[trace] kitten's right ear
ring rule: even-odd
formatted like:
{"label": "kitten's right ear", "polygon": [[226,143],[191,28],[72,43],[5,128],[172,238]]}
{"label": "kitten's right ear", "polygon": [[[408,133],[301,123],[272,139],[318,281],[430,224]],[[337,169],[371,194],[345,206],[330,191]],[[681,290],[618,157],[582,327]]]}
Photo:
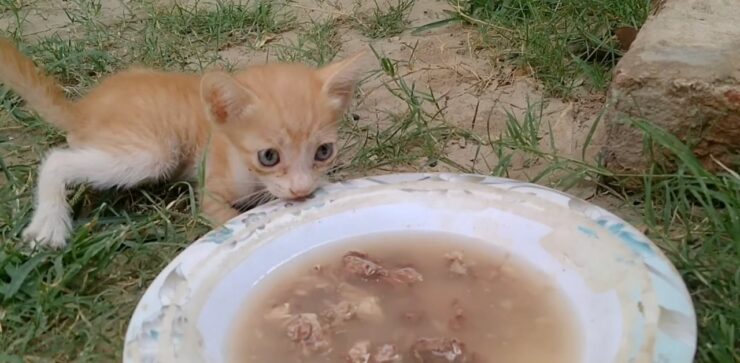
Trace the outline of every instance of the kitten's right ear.
{"label": "kitten's right ear", "polygon": [[346,109],[352,98],[355,86],[361,75],[367,66],[367,51],[361,51],[348,58],[329,64],[318,70],[318,74],[324,83],[323,87],[323,91],[329,99],[331,106],[338,110],[342,110]]}
{"label": "kitten's right ear", "polygon": [[256,103],[257,99],[253,92],[240,84],[235,78],[224,72],[210,72],[203,75],[201,82],[201,97],[206,108],[206,112],[211,121],[219,125],[223,125],[237,119],[250,109]]}

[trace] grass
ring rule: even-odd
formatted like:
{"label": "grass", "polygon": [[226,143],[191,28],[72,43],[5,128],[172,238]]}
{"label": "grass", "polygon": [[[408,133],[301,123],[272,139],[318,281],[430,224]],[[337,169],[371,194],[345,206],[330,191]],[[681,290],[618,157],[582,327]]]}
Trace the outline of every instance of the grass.
{"label": "grass", "polygon": [[654,164],[654,172],[644,177],[644,191],[640,200],[645,220],[650,229],[649,236],[663,247],[681,272],[692,294],[699,318],[700,335],[698,356],[700,362],[737,362],[740,358],[740,350],[737,345],[737,336],[740,320],[740,308],[737,303],[740,298],[740,270],[737,265],[740,260],[740,177],[737,172],[727,169],[723,173],[711,174],[698,162],[689,149],[672,135],[643,120],[633,120],[634,125],[649,136],[649,142],[668,152],[676,161],[679,170],[668,175],[654,176],[663,173],[658,164]]}
{"label": "grass", "polygon": [[368,11],[366,11],[354,17],[354,20],[361,33],[367,37],[374,39],[385,38],[397,35],[403,32],[408,24],[408,16],[410,11],[414,4],[414,0],[398,0],[394,3],[389,0],[385,3],[381,4],[374,0],[374,6]]}
{"label": "grass", "polygon": [[[644,120],[628,120],[647,136],[646,146],[671,155],[676,169],[664,169],[656,160],[650,172],[640,175],[613,175],[595,160],[558,153],[551,128],[544,118],[545,101],[531,99],[523,113],[505,109],[501,127],[477,109],[473,121],[489,130],[485,134],[451,124],[443,95],[414,83],[404,70],[410,60],[397,61],[375,47],[380,69],[367,77],[366,84],[381,81],[379,90],[390,93],[401,108],[388,108],[377,124],[347,118],[341,131],[343,143],[340,162],[334,176],[339,178],[391,171],[447,169],[523,178],[569,192],[583,183],[597,184],[596,197],[620,202],[612,207],[621,213],[636,212],[648,235],[661,246],[682,274],[696,303],[700,335],[697,362],[740,362],[737,343],[740,293],[740,219],[740,178],[734,170],[709,174],[680,141]],[[162,267],[208,228],[197,215],[194,186],[182,183],[128,191],[94,192],[83,186],[73,190],[70,197],[77,223],[71,246],[61,252],[43,251],[30,255],[18,238],[32,211],[31,199],[37,162],[48,148],[63,143],[63,135],[37,118],[16,96],[0,87],[0,240],[0,345],[0,362],[119,362],[126,325],[140,295]],[[336,58],[348,27],[355,27],[369,39],[393,36],[405,31],[412,0],[375,4],[367,13],[353,15],[348,25],[339,19],[316,19],[302,23],[290,9],[275,2],[221,2],[162,8],[149,1],[139,0],[114,21],[103,22],[101,2],[73,2],[66,15],[75,31],[26,36],[21,25],[33,20],[33,3],[0,0],[0,6],[9,22],[8,34],[20,40],[24,49],[62,81],[70,95],[82,94],[101,77],[136,62],[174,70],[199,70],[211,66],[230,65],[218,51],[238,47],[275,56],[279,59],[321,65]],[[599,90],[608,80],[607,72],[619,56],[605,30],[624,25],[639,26],[647,13],[642,1],[507,1],[453,1],[450,12],[454,21],[463,21],[481,30],[482,45],[511,55],[510,61],[530,66],[553,94],[577,97],[584,85]],[[473,161],[453,157],[449,151],[463,139],[474,152]],[[639,178],[642,187],[638,191],[621,188],[627,179]],[[296,36],[269,43],[288,30],[296,31]],[[369,90],[361,86],[357,98],[367,99]],[[588,56],[592,53],[608,56],[597,59]]]}
{"label": "grass", "polygon": [[397,62],[373,50],[381,65],[381,73],[389,80],[383,85],[387,90],[406,105],[406,110],[389,113],[389,125],[373,127],[369,126],[348,128],[345,139],[354,141],[353,151],[344,150],[343,155],[354,155],[349,164],[350,169],[360,171],[379,169],[394,170],[422,165],[435,165],[444,155],[445,145],[458,133],[453,127],[445,123],[442,117],[442,110],[432,90],[420,91],[416,89],[414,84],[409,84],[398,72]]}
{"label": "grass", "polygon": [[290,29],[293,19],[292,15],[280,3],[267,1],[247,2],[236,2],[218,1],[211,6],[197,2],[193,5],[187,6],[177,4],[171,7],[163,8],[150,4],[145,7],[146,17],[142,24],[135,24],[131,29],[143,35],[129,47],[131,53],[130,57],[142,63],[169,69],[188,69],[201,70],[219,61],[218,55],[213,52],[235,46],[245,44],[249,47],[257,47],[273,35]]}
{"label": "grass", "polygon": [[319,22],[313,22],[299,33],[296,41],[278,47],[277,54],[278,60],[288,62],[304,62],[312,65],[319,66],[329,63],[336,57],[341,46],[336,21],[331,19]]}
{"label": "grass", "polygon": [[571,1],[549,0],[449,0],[453,8],[448,19],[428,25],[432,27],[455,21],[474,25],[481,30],[484,44],[496,47],[502,53],[522,66],[534,68],[536,76],[552,94],[559,96],[570,96],[574,90],[584,86],[601,91],[609,84],[610,72],[623,53],[614,31],[620,27],[638,28],[644,23],[651,9],[651,0],[604,1],[598,0],[575,0]]}
{"label": "grass", "polygon": [[292,19],[290,15],[280,11],[279,6],[267,1],[261,1],[254,4],[225,2],[219,1],[212,7],[201,6],[197,3],[193,6],[185,6],[177,4],[170,8],[154,10],[149,18],[155,28],[165,33],[185,37],[199,43],[204,43],[217,49],[221,49],[247,42],[255,43],[262,36],[279,33],[289,29]]}

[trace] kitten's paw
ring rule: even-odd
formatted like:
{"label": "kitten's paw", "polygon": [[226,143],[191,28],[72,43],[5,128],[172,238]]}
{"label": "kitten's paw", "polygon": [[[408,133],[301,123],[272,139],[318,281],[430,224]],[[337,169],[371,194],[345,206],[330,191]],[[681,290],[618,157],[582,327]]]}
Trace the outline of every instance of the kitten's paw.
{"label": "kitten's paw", "polygon": [[222,225],[234,218],[236,218],[240,213],[236,210],[232,208],[225,208],[214,211],[210,213],[205,213],[206,218],[214,228]]}
{"label": "kitten's paw", "polygon": [[58,248],[64,247],[70,231],[71,221],[66,209],[52,208],[45,208],[41,207],[34,215],[31,222],[22,233],[23,239],[32,246],[38,245],[43,247]]}

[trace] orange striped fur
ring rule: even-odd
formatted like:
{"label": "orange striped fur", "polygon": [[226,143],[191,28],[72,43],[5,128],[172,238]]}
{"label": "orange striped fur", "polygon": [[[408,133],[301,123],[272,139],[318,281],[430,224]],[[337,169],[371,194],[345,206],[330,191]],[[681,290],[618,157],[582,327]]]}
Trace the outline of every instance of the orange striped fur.
{"label": "orange striped fur", "polygon": [[[86,182],[97,188],[129,188],[151,181],[193,179],[202,171],[205,176],[203,193],[200,197],[203,214],[217,226],[238,214],[234,206],[265,189],[277,197],[287,199],[303,198],[312,193],[335,157],[338,120],[350,103],[356,81],[361,73],[361,54],[317,69],[298,64],[275,63],[250,67],[234,73],[208,72],[201,75],[138,69],[122,71],[103,80],[85,96],[76,101],[68,100],[58,84],[38,68],[8,40],[0,38],[0,81],[18,93],[43,119],[67,132],[68,147],[50,150],[39,168],[35,214],[22,235],[27,241],[53,247],[64,247],[71,231],[71,217],[66,198],[66,187]],[[271,166],[276,154],[279,161]]]}

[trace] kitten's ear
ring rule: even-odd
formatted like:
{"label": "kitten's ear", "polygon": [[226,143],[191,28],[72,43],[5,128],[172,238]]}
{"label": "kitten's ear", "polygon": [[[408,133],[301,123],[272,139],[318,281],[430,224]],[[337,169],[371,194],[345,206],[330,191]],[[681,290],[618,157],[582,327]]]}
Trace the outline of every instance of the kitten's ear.
{"label": "kitten's ear", "polygon": [[203,75],[201,82],[201,98],[206,108],[206,112],[211,121],[220,125],[226,124],[244,114],[252,106],[256,103],[257,99],[254,93],[239,83],[235,78],[224,72],[210,72]]}
{"label": "kitten's ear", "polygon": [[324,83],[322,91],[327,95],[332,107],[338,110],[342,111],[348,107],[353,95],[355,86],[361,75],[367,67],[366,60],[367,51],[363,51],[345,59],[328,65],[318,70],[319,76]]}

